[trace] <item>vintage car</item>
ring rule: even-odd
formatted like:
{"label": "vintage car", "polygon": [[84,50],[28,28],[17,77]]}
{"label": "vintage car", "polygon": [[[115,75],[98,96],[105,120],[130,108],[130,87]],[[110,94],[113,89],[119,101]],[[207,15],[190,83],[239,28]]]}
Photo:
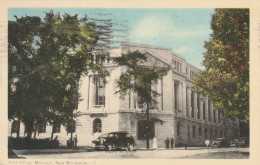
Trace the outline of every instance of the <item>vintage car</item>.
{"label": "vintage car", "polygon": [[135,141],[133,137],[133,136],[126,132],[120,131],[122,132],[112,132],[104,134],[100,136],[95,140],[92,141],[92,146],[94,149],[95,150],[100,150],[104,149],[110,151],[114,149],[126,149],[131,151],[134,150],[135,146]]}
{"label": "vintage car", "polygon": [[239,138],[238,142],[238,146],[241,147],[249,147],[249,138],[247,137],[243,137]]}
{"label": "vintage car", "polygon": [[218,148],[223,147],[228,147],[229,145],[228,140],[225,138],[218,138],[214,140],[213,139],[211,145],[212,149],[214,147],[220,147]]}

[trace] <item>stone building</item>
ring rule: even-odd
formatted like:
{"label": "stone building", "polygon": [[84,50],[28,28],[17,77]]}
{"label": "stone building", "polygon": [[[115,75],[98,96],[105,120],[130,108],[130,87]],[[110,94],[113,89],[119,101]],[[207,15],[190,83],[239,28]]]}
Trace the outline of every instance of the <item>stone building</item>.
{"label": "stone building", "polygon": [[[154,85],[151,87],[161,94],[156,99],[157,103],[152,106],[150,112],[151,116],[155,116],[163,121],[163,123],[154,123],[151,127],[152,135],[158,139],[158,148],[166,146],[164,142],[167,137],[175,139],[175,146],[182,146],[186,143],[189,146],[195,146],[204,145],[205,139],[214,139],[218,137],[233,138],[239,136],[239,124],[238,120],[228,120],[223,118],[221,111],[215,108],[210,100],[206,98],[198,91],[192,90],[192,78],[201,70],[186,62],[184,58],[174,53],[171,49],[130,43],[123,43],[117,48],[109,50],[110,56],[119,56],[123,53],[138,50],[146,54],[148,58],[147,65],[156,66],[170,66],[168,73]],[[117,90],[116,85],[116,81],[121,73],[125,71],[126,67],[120,67],[108,59],[104,59],[104,65],[110,73],[110,77],[106,77],[106,83],[101,80],[92,81],[96,74],[90,72],[86,75],[82,77],[79,83],[79,91],[81,95],[81,101],[79,102],[77,111],[80,115],[76,119],[76,126],[74,135],[77,134],[79,146],[90,146],[93,139],[104,133],[114,131],[128,131],[136,139],[137,148],[144,148],[146,143],[143,133],[143,127],[140,123],[140,117],[143,113],[143,106],[140,102],[140,98],[136,93],[131,93],[123,97],[115,93]],[[58,124],[52,125],[45,123],[37,128],[39,128],[35,137],[38,138],[50,138],[52,130],[54,128],[54,138],[57,134],[60,141],[64,146],[71,135],[66,132],[65,127]],[[8,135],[16,137],[16,131],[17,121],[10,121]],[[20,136],[26,136],[24,127],[21,123],[20,128]],[[152,140],[150,140],[151,145],[152,147]]]}

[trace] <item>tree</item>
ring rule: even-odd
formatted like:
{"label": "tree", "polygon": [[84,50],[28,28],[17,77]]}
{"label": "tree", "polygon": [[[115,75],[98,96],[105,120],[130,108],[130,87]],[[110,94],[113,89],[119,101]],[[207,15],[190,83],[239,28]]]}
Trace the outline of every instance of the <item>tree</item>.
{"label": "tree", "polygon": [[212,33],[209,41],[205,43],[206,53],[205,51],[203,65],[205,66],[205,70],[198,74],[196,76],[194,80],[195,88],[198,90],[202,90],[203,94],[209,97],[218,108],[223,111],[224,116],[231,119],[236,118],[245,119],[249,117],[249,9],[216,9],[212,17],[211,24]]}
{"label": "tree", "polygon": [[16,16],[16,21],[8,21],[8,73],[9,91],[8,95],[9,99],[8,118],[11,119],[17,118],[24,123],[27,131],[27,137],[30,138],[33,130],[37,128],[37,124],[42,121],[53,123],[54,121],[58,121],[64,124],[72,122],[79,98],[78,89],[78,82],[82,74],[87,72],[87,68],[94,68],[94,70],[101,72],[101,66],[94,63],[92,57],[92,51],[95,47],[99,36],[94,29],[94,25],[88,22],[87,18],[78,19],[77,15],[73,16],[66,14],[62,17],[57,13],[55,16],[51,10],[43,20],[38,17],[29,17],[29,16],[18,18]]}
{"label": "tree", "polygon": [[149,150],[149,136],[150,138],[149,126],[152,122],[159,121],[163,122],[162,121],[158,119],[150,119],[149,111],[151,106],[152,102],[156,102],[153,98],[161,95],[156,91],[151,88],[152,84],[156,83],[162,76],[168,72],[168,67],[161,68],[157,66],[152,66],[145,65],[147,58],[146,54],[142,53],[138,51],[133,51],[135,52],[128,52],[127,54],[123,54],[119,57],[117,57],[113,58],[114,61],[121,66],[125,66],[127,68],[126,72],[121,74],[119,79],[117,82],[117,86],[119,90],[115,93],[118,93],[122,95],[125,95],[129,93],[129,92],[133,92],[137,94],[142,98],[142,103],[147,106],[146,107],[146,119],[144,123],[146,128],[145,132],[146,141],[146,145]]}

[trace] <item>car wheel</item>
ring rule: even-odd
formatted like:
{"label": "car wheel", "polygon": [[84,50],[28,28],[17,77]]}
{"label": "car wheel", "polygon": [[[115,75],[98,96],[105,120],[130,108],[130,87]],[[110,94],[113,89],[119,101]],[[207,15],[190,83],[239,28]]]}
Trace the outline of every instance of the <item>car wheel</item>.
{"label": "car wheel", "polygon": [[111,151],[113,147],[111,144],[108,144],[106,148],[107,148],[108,151]]}
{"label": "car wheel", "polygon": [[129,151],[133,151],[134,149],[134,144],[128,144],[128,149]]}

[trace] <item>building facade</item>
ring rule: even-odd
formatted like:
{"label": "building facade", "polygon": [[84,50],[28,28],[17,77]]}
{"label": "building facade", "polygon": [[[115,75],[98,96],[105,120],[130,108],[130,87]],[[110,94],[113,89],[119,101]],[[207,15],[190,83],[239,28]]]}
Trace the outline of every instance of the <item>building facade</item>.
{"label": "building facade", "polygon": [[[192,79],[200,70],[186,62],[184,58],[174,53],[171,49],[130,43],[124,43],[117,48],[109,50],[110,56],[119,56],[123,53],[138,50],[147,56],[147,65],[164,67],[168,66],[171,68],[152,88],[158,92],[160,96],[155,98],[157,103],[151,105],[150,116],[161,119],[164,123],[155,123],[151,126],[152,136],[157,138],[159,148],[165,146],[165,138],[174,138],[176,146],[182,146],[186,144],[189,146],[200,146],[205,145],[205,140],[223,137],[231,139],[239,136],[239,120],[230,120],[223,118],[221,111],[215,108],[210,100],[202,95],[200,91],[196,91],[192,89]],[[80,114],[76,119],[76,126],[74,135],[77,135],[79,146],[90,146],[92,141],[100,135],[104,133],[115,131],[126,131],[133,135],[136,141],[137,148],[143,148],[147,145],[143,134],[144,128],[141,122],[145,107],[141,104],[140,97],[135,93],[130,93],[124,96],[114,93],[118,90],[116,82],[121,73],[125,72],[127,68],[117,66],[112,60],[104,59],[104,65],[110,74],[105,80],[95,79],[95,73],[90,72],[86,75],[82,76],[79,83],[79,91],[81,96],[81,100],[76,111]],[[34,136],[37,138],[50,138],[53,130],[55,138],[56,135],[63,146],[71,136],[66,131],[64,126],[57,124],[51,125],[45,123],[38,127],[38,131]],[[20,129],[16,129],[17,125],[17,121],[9,121],[9,130],[8,135],[15,137],[17,134],[16,130],[20,130],[20,136],[26,136],[24,125],[20,124]],[[150,140],[151,145],[152,147],[152,140]]]}

